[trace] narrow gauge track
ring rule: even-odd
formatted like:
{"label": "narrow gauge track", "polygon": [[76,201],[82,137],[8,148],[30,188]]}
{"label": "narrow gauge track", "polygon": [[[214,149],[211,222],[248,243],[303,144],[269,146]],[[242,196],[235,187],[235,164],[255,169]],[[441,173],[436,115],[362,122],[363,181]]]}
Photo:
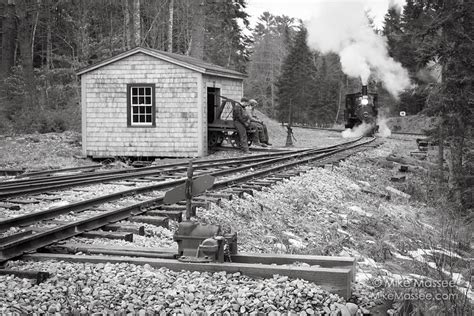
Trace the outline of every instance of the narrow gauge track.
{"label": "narrow gauge track", "polygon": [[[341,132],[345,130],[343,129],[329,128],[315,127],[307,126],[303,126],[295,125],[294,127],[303,128],[305,129],[322,130],[337,132]],[[403,132],[397,132],[391,131],[391,134],[400,135],[419,136],[426,136],[426,134],[422,133]]]}
{"label": "narrow gauge track", "polygon": [[[54,190],[59,190],[71,187],[135,178],[139,178],[151,181],[160,181],[164,180],[160,176],[185,172],[189,162],[183,162],[177,163],[146,167],[135,169],[128,169],[104,171],[84,174],[53,176],[55,177],[46,177],[5,181],[0,183],[0,200],[22,195],[39,193]],[[265,161],[270,158],[290,156],[299,153],[308,151],[310,149],[302,149],[298,150],[275,152],[235,158],[226,158],[210,160],[197,160],[193,163],[197,171],[205,171],[211,168],[228,168],[253,162]],[[321,151],[329,150],[340,145],[335,145],[330,147],[324,147]]]}
{"label": "narrow gauge track", "polygon": [[[59,225],[46,231],[38,232],[26,236],[22,235],[17,239],[9,240],[0,244],[0,263],[49,245],[55,242],[75,236],[130,217],[143,214],[149,211],[147,207],[163,205],[164,193],[161,196],[116,209],[96,212],[96,214],[88,214],[87,218]],[[248,181],[259,177],[271,175],[284,170],[315,161],[321,162],[325,159],[330,159],[339,154],[346,156],[373,142],[375,138],[364,139],[359,138],[328,148],[303,151],[289,156],[270,158],[263,161],[249,163],[235,168],[231,168],[209,173],[215,176],[228,176],[232,174],[250,171],[246,174],[221,180],[214,184],[212,190],[223,190],[229,188],[233,193],[252,190],[259,186],[269,185],[278,181],[258,180],[248,183]],[[34,223],[73,211],[88,209],[93,205],[113,200],[125,195],[148,191],[166,189],[184,183],[184,179],[171,181],[166,183],[119,192],[114,194],[80,202],[70,205],[7,219],[0,222],[0,231],[5,231],[12,227],[23,226]]]}
{"label": "narrow gauge track", "polygon": [[28,172],[17,175],[16,178],[35,177],[50,175],[57,173],[69,172],[84,171],[89,171],[100,168],[104,165],[98,164],[92,164],[94,165],[90,165],[74,167],[58,169],[45,170],[33,171]]}
{"label": "narrow gauge track", "polygon": [[[109,194],[78,202],[64,206],[52,208],[46,210],[15,217],[0,221],[0,231],[5,231],[12,227],[19,226],[29,225],[38,221],[53,218],[62,214],[73,212],[81,212],[85,210],[104,203],[114,201],[126,197],[153,191],[168,189],[178,185],[184,183],[184,177],[148,186],[139,187]],[[228,167],[224,169],[210,171],[197,172],[195,176],[206,174],[210,174],[214,176],[223,176],[227,174],[244,171],[252,168],[275,163],[296,157],[305,153],[314,154],[324,153],[359,141],[361,137],[347,142],[319,149],[306,150],[306,149],[293,152],[289,155],[284,157],[280,157],[270,154],[262,155],[266,157],[262,162],[258,156],[243,157],[239,159],[232,158],[231,161],[238,160],[244,163],[241,167],[236,167],[232,168]],[[219,163],[229,159],[218,159],[213,161]],[[252,160],[257,157],[257,161]]]}

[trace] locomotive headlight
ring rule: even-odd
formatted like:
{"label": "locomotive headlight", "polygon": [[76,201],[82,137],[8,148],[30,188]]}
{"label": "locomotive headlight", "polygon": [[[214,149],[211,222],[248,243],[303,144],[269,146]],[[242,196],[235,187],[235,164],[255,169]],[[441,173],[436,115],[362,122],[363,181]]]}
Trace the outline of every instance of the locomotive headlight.
{"label": "locomotive headlight", "polygon": [[363,105],[367,105],[369,102],[367,97],[365,96],[364,95],[361,101],[362,106]]}

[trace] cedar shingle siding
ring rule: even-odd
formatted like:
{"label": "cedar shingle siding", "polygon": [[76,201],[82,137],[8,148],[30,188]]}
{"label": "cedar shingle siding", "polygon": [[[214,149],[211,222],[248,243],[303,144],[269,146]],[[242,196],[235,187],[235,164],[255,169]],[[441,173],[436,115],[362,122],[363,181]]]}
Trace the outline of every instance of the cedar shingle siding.
{"label": "cedar shingle siding", "polygon": [[[207,156],[207,87],[221,87],[221,95],[236,99],[242,97],[242,80],[208,75],[139,52],[99,67],[81,73],[82,105],[83,155],[95,157],[134,156],[182,157]],[[138,127],[136,126],[128,127],[127,84],[153,84],[155,93],[155,126]]]}

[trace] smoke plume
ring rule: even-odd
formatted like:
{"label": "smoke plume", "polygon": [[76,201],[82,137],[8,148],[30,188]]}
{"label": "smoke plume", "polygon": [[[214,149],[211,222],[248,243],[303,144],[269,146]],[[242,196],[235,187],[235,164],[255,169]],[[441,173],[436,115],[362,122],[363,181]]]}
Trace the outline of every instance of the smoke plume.
{"label": "smoke plume", "polygon": [[318,16],[312,18],[307,24],[309,41],[309,45],[323,53],[334,52],[339,54],[343,72],[352,77],[360,77],[363,84],[367,84],[370,74],[374,75],[376,79],[382,81],[386,89],[395,97],[406,88],[410,86],[408,72],[397,62],[389,56],[385,38],[375,33],[369,24],[364,9],[364,1],[345,1],[323,2],[320,8]]}
{"label": "smoke plume", "polygon": [[364,122],[361,124],[356,126],[351,129],[347,129],[341,132],[342,137],[345,138],[354,138],[366,135],[371,130],[373,126]]}
{"label": "smoke plume", "polygon": [[379,116],[377,119],[378,131],[378,135],[381,137],[385,138],[391,136],[391,131],[387,124],[387,120],[385,117]]}
{"label": "smoke plume", "polygon": [[[364,122],[361,124],[356,126],[351,129],[346,129],[340,133],[343,138],[354,138],[362,136],[366,136],[370,134],[371,130],[374,126],[370,124]],[[391,131],[387,124],[387,119],[383,115],[379,115],[376,120],[376,124],[378,127],[377,136],[385,138],[391,136]]]}

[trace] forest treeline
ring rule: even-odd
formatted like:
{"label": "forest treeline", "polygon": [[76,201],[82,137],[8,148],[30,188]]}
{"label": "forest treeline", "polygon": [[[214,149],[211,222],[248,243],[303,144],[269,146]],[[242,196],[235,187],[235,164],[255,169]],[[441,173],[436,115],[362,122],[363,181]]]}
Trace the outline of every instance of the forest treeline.
{"label": "forest treeline", "polygon": [[[276,16],[266,12],[260,16],[255,27],[250,29],[246,0],[0,0],[0,133],[61,131],[69,129],[80,130],[80,93],[76,70],[134,47],[141,46],[188,55],[249,74],[245,84],[245,94],[258,100],[264,112],[283,122],[288,122],[291,108],[293,122],[313,125],[342,122],[344,95],[360,90],[360,79],[347,77],[342,71],[338,56],[334,54],[322,54],[309,48],[307,44],[307,32],[301,21],[287,16]],[[395,101],[374,79],[369,84],[369,89],[378,92],[380,103],[389,114],[403,110],[413,114],[421,111],[438,118],[438,126],[433,132],[442,145],[449,140],[452,161],[450,182],[459,202],[465,186],[463,173],[472,174],[472,166],[465,163],[470,157],[472,110],[472,40],[472,3],[460,0],[407,0],[402,12],[393,8],[387,13],[383,28],[374,31],[386,36],[390,55],[408,69],[413,86]],[[431,77],[427,67],[435,65],[441,68],[441,81]]]}

